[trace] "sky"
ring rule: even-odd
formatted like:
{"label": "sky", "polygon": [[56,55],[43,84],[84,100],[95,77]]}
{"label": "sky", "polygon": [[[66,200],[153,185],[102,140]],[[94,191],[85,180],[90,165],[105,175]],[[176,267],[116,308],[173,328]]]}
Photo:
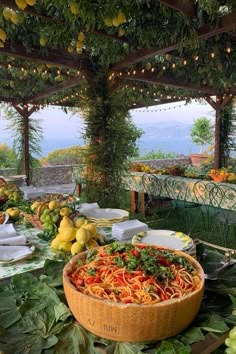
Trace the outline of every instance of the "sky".
{"label": "sky", "polygon": [[[195,119],[204,116],[214,120],[214,113],[212,107],[208,104],[195,102],[186,105],[185,102],[177,102],[175,103],[139,109],[130,111],[132,119],[137,127],[142,127],[143,129],[144,124],[155,125],[167,120],[174,121],[175,126],[178,126],[178,122],[188,123],[193,124]],[[46,108],[38,112],[34,113],[33,117],[40,119],[44,134],[44,139],[43,144],[47,145],[53,141],[57,144],[60,140],[60,145],[56,148],[64,148],[78,144],[78,139],[80,139],[81,133],[83,130],[83,122],[81,118],[70,113],[67,114],[60,109],[55,107],[56,108]],[[0,112],[0,143],[7,143],[7,145],[11,147],[12,138],[9,131],[5,131],[7,124],[3,112]]]}

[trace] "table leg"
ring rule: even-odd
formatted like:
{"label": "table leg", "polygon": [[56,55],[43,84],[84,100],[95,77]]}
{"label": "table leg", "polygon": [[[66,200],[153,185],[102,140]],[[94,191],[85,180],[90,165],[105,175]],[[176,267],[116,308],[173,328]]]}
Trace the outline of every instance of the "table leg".
{"label": "table leg", "polygon": [[77,186],[76,187],[75,191],[77,196],[80,197],[82,190],[82,185],[83,184],[79,183],[75,185]]}
{"label": "table leg", "polygon": [[131,191],[131,212],[134,213],[138,213],[138,192],[134,191]]}
{"label": "table leg", "polygon": [[144,192],[140,193],[140,210],[141,214],[145,216],[146,211],[145,208],[146,200],[147,196],[146,193],[142,193]]}

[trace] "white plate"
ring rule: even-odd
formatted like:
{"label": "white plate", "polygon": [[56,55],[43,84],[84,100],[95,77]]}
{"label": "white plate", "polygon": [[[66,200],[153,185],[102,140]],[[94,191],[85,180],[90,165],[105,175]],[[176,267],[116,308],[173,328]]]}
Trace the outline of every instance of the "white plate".
{"label": "white plate", "polygon": [[0,264],[8,265],[9,264],[19,261],[28,257],[31,256],[35,249],[35,247],[34,246],[30,247],[26,246],[0,246]]}
{"label": "white plate", "polygon": [[177,232],[169,230],[148,230],[144,235],[144,236],[135,235],[132,240],[132,243],[141,243],[160,246],[185,251],[193,247],[193,240],[187,235],[181,232]]}
{"label": "white plate", "polygon": [[129,214],[126,210],[118,209],[114,209],[108,208],[104,209],[100,208],[95,209],[89,210],[84,212],[84,214],[87,218],[91,218],[95,220],[113,220],[122,219],[129,216]]}

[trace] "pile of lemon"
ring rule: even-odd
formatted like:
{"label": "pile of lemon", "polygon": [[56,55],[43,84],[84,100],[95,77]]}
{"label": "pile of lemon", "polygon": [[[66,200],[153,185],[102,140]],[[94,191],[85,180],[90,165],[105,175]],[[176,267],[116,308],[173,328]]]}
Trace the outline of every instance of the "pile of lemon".
{"label": "pile of lemon", "polygon": [[51,249],[59,251],[64,251],[71,252],[72,256],[87,249],[98,247],[100,243],[104,243],[102,235],[97,232],[96,224],[90,223],[84,218],[80,217],[73,221],[67,216],[64,216],[61,221],[58,229],[58,233],[51,243]]}

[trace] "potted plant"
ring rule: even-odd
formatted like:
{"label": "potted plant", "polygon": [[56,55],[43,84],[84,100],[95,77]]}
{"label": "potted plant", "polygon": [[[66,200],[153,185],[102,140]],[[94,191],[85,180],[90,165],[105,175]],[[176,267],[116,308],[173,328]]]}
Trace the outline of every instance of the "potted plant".
{"label": "potted plant", "polygon": [[190,157],[192,166],[200,166],[208,157],[208,155],[204,152],[203,151],[204,146],[208,145],[212,145],[214,137],[214,133],[212,125],[210,119],[209,119],[205,117],[200,117],[194,121],[194,124],[191,130],[191,138],[193,143],[200,146],[200,152],[197,154],[190,154]]}

